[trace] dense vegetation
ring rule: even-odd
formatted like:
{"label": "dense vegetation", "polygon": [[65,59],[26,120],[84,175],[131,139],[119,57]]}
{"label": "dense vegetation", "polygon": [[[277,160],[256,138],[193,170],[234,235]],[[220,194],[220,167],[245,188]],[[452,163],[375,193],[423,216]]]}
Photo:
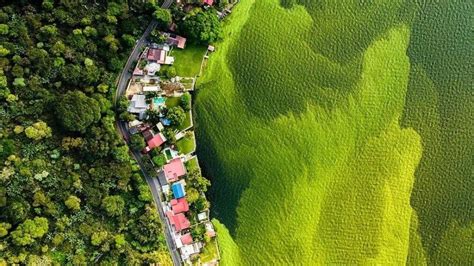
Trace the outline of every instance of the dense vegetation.
{"label": "dense vegetation", "polygon": [[461,265],[469,264],[473,259],[472,165],[473,145],[472,45],[468,41],[471,33],[473,5],[458,1],[448,4],[418,4],[414,1],[376,1],[250,0],[239,3],[223,30],[224,41],[219,43],[199,84],[200,91],[197,98],[199,155],[213,184],[210,193],[214,213],[221,223],[216,222],[224,264],[234,265],[273,264],[419,264],[439,262]]}
{"label": "dense vegetation", "polygon": [[131,48],[149,22],[156,6],[138,1],[11,1],[0,8],[0,160],[2,164],[0,168],[0,263],[42,265],[51,263],[83,265],[96,263],[136,265],[142,263],[171,263],[167,250],[160,221],[147,186],[140,174],[138,166],[132,163],[126,147],[114,128],[115,116],[112,103],[115,80]]}

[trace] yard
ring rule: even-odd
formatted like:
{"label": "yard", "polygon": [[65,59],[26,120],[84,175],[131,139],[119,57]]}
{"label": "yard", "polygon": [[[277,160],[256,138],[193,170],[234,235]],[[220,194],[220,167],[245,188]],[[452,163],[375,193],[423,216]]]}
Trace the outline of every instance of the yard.
{"label": "yard", "polygon": [[201,63],[204,55],[208,47],[189,44],[185,49],[172,49],[171,56],[175,57],[175,61],[173,65],[175,67],[177,75],[183,77],[193,77],[199,74]]}
{"label": "yard", "polygon": [[195,151],[195,139],[194,134],[189,134],[191,135],[188,135],[176,142],[176,145],[181,154],[188,154],[194,151]]}
{"label": "yard", "polygon": [[189,160],[185,163],[186,167],[187,170],[189,171],[197,169],[200,170],[198,162],[197,157],[193,157],[193,158]]}
{"label": "yard", "polygon": [[209,243],[208,242],[202,250],[202,251],[200,255],[201,263],[207,263],[218,258],[218,253],[216,240],[214,239],[212,239]]}
{"label": "yard", "polygon": [[189,112],[186,112],[186,117],[184,121],[178,128],[178,130],[183,130],[189,128],[191,125],[192,127],[192,122],[191,111],[187,111]]}
{"label": "yard", "polygon": [[166,100],[165,105],[166,103],[167,108],[170,108],[175,107],[180,105],[181,98],[179,97],[168,97]]}

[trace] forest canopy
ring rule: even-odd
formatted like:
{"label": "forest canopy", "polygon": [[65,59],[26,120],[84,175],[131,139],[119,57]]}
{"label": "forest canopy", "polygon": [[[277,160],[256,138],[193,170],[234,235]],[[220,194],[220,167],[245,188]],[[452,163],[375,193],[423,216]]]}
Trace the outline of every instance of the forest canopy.
{"label": "forest canopy", "polygon": [[100,5],[95,1],[46,1],[8,1],[0,9],[0,159],[2,164],[0,168],[0,264],[28,264],[32,265],[59,264],[114,264],[131,265],[143,263],[171,264],[159,218],[151,196],[137,166],[128,156],[128,149],[114,127],[115,113],[112,101],[116,78],[135,43],[149,23],[157,7],[155,1],[107,1]]}

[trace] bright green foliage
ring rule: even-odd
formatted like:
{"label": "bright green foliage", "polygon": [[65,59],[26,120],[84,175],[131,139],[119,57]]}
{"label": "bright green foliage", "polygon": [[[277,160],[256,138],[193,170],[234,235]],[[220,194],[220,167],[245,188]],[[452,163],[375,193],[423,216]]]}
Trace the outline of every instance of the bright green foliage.
{"label": "bright green foliage", "polygon": [[7,24],[0,24],[0,35],[7,35],[9,31],[9,28]]}
{"label": "bright green foliage", "polygon": [[168,27],[172,20],[172,17],[170,11],[167,9],[159,8],[159,7],[154,11],[153,16],[156,20],[158,22],[158,26],[164,29],[165,29]]}
{"label": "bright green foliage", "polygon": [[147,184],[143,184],[138,187],[139,192],[139,196],[138,197],[141,201],[146,202],[152,202],[153,199],[151,194],[150,189]]}
{"label": "bright green foliage", "polygon": [[222,35],[220,22],[214,9],[210,9],[206,11],[203,11],[199,9],[186,17],[186,18],[182,23],[181,21],[180,30],[192,41],[198,43],[205,43],[205,44],[214,42],[220,39]]}
{"label": "bright green foliage", "polygon": [[119,234],[115,236],[114,239],[115,246],[119,249],[123,249],[127,243],[125,239],[125,236],[123,234]]}
{"label": "bright green foliage", "polygon": [[12,84],[13,86],[18,87],[26,87],[25,79],[23,78],[15,78]]}
{"label": "bright green foliage", "polygon": [[2,45],[0,45],[0,56],[2,57],[8,55],[10,52],[10,50],[9,50]]}
{"label": "bright green foliage", "polygon": [[42,121],[38,121],[32,125],[27,127],[24,132],[28,138],[35,140],[40,140],[44,138],[48,138],[52,136],[52,130],[46,123]]}
{"label": "bright green foliage", "polygon": [[61,122],[65,129],[72,131],[76,131],[84,133],[89,125],[99,120],[100,116],[100,108],[98,102],[94,99],[87,96],[83,93],[79,91],[70,91],[65,94],[62,98],[57,107],[57,114],[58,118]]}
{"label": "bright green foliage", "polygon": [[181,96],[180,103],[180,105],[183,109],[185,111],[189,111],[191,108],[191,95],[187,92]]}
{"label": "bright green foliage", "polygon": [[[410,200],[415,170],[421,155],[420,139],[416,131],[399,127],[399,120],[402,115],[409,76],[409,60],[406,54],[409,37],[408,27],[394,17],[401,12],[399,1],[390,1],[362,6],[355,2],[328,2],[322,6],[314,1],[301,1],[305,5],[286,9],[273,0],[243,1],[233,11],[233,20],[225,27],[225,40],[212,56],[203,78],[198,85],[197,107],[201,146],[210,147],[198,155],[214,179],[211,189],[213,209],[233,234],[219,234],[224,265],[227,259],[231,265],[276,264],[405,264],[408,253],[412,210]],[[343,49],[338,50],[339,43],[314,44],[335,35],[344,43]],[[378,16],[377,25],[363,23],[371,11]],[[364,35],[350,29],[351,24],[365,30]],[[343,35],[338,35],[338,30],[345,30]]]}
{"label": "bright green foliage", "polygon": [[75,211],[79,211],[80,209],[80,205],[81,201],[78,197],[70,195],[65,201],[65,205],[71,210]]}
{"label": "bright green foliage", "polygon": [[159,154],[158,156],[154,156],[152,159],[154,163],[158,168],[163,166],[166,162],[166,158],[164,154]]}
{"label": "bright green foliage", "polygon": [[91,241],[92,245],[97,246],[99,246],[107,239],[108,235],[107,231],[97,231],[99,232],[94,232],[91,236]]}
{"label": "bright green foliage", "polygon": [[125,203],[122,197],[118,195],[114,195],[116,196],[109,196],[105,197],[102,201],[102,206],[110,216],[118,216],[122,214],[125,204]]}
{"label": "bright green foliage", "polygon": [[171,122],[172,125],[177,126],[181,125],[184,121],[186,117],[186,115],[183,109],[179,106],[175,107],[173,107],[168,110],[167,117]]}
{"label": "bright green foliage", "polygon": [[24,246],[29,245],[35,242],[35,239],[43,237],[48,230],[48,220],[43,217],[36,217],[32,220],[28,219],[18,226],[11,234],[13,243],[20,246]]}
{"label": "bright green foliage", "polygon": [[114,148],[113,154],[115,159],[119,162],[125,162],[129,160],[130,159],[128,146],[124,145],[123,146],[119,146]]}
{"label": "bright green foliage", "polygon": [[5,237],[7,234],[8,236],[8,230],[12,228],[11,224],[7,223],[0,223],[0,238]]}

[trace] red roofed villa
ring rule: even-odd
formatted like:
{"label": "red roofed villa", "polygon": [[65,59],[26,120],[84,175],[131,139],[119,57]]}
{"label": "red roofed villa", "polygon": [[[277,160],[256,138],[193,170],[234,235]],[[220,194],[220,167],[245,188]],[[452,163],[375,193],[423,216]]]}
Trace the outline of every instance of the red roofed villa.
{"label": "red roofed villa", "polygon": [[162,145],[166,140],[166,138],[160,133],[156,135],[155,135],[150,139],[147,141],[147,145],[148,145],[144,150],[145,153],[147,153],[151,151],[153,149]]}
{"label": "red roofed villa", "polygon": [[181,198],[177,199],[173,199],[170,201],[171,207],[172,205],[172,210],[174,214],[177,214],[189,211],[189,205],[186,199],[187,198]]}
{"label": "red roofed villa", "polygon": [[167,55],[167,51],[163,49],[150,48],[148,51],[147,55],[147,59],[150,61],[155,61],[159,64],[173,64],[174,60],[174,57],[168,56]]}
{"label": "red roofed villa", "polygon": [[175,230],[179,232],[185,229],[191,228],[190,227],[190,221],[186,218],[184,214],[182,213],[175,215],[170,211],[169,210],[166,214],[171,224],[174,228]]}
{"label": "red roofed villa", "polygon": [[202,0],[203,4],[208,4],[206,5],[212,6],[213,5],[213,1],[215,0]]}
{"label": "red roofed villa", "polygon": [[167,164],[165,164],[163,168],[163,172],[165,176],[168,183],[171,182],[177,181],[180,177],[185,175],[186,174],[186,170],[184,165],[180,158],[176,158],[172,160]]}
{"label": "red roofed villa", "polygon": [[180,237],[180,239],[183,245],[188,245],[193,243],[193,239],[190,233],[183,235]]}

